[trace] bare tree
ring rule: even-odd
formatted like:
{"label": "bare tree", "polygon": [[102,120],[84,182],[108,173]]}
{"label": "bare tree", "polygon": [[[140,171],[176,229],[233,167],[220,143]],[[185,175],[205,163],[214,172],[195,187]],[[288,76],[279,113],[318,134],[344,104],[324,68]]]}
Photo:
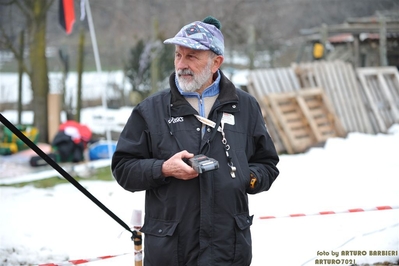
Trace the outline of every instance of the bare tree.
{"label": "bare tree", "polygon": [[2,22],[0,25],[0,41],[14,54],[15,58],[19,59],[23,58],[23,54],[16,48],[15,39],[16,30],[13,27],[5,28],[3,22],[5,20],[13,21],[18,13],[18,21],[17,28],[23,29],[27,32],[28,38],[29,58],[28,65],[22,62],[23,68],[30,78],[33,95],[33,99],[34,125],[39,129],[39,141],[48,142],[48,128],[47,105],[47,98],[49,89],[48,70],[46,55],[46,16],[48,10],[55,0],[11,0],[0,2],[0,5],[5,9],[10,8],[9,12],[2,11]]}

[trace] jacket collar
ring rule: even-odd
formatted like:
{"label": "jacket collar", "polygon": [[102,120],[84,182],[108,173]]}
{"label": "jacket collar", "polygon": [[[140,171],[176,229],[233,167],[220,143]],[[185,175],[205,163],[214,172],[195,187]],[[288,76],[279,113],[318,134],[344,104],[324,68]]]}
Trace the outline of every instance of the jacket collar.
{"label": "jacket collar", "polygon": [[[234,112],[238,110],[238,97],[236,92],[236,88],[232,82],[227,78],[221,70],[219,70],[220,79],[219,86],[219,95],[215,103],[215,105],[219,106],[223,106],[229,103],[232,103],[224,107],[228,108],[226,109],[231,109],[230,112]],[[171,104],[172,114],[176,112],[180,114],[182,113],[189,114],[194,114],[197,112],[191,106],[180,92],[176,85],[175,81],[176,77],[176,73],[174,71],[169,78],[170,89],[171,93]],[[235,104],[236,108],[230,108],[231,104]]]}

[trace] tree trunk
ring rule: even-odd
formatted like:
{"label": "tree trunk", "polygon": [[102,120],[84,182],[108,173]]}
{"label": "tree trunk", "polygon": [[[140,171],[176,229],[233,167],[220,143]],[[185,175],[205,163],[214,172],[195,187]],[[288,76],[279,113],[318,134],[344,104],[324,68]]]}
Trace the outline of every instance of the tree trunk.
{"label": "tree trunk", "polygon": [[77,93],[76,112],[75,119],[77,122],[81,122],[81,118],[82,100],[82,81],[84,62],[84,50],[85,36],[85,32],[83,28],[80,29],[80,34],[78,52],[78,63],[77,67],[78,81],[77,87],[78,89]]}
{"label": "tree trunk", "polygon": [[23,73],[24,73],[23,69],[24,55],[24,47],[25,43],[24,38],[24,31],[23,29],[20,33],[20,43],[19,52],[20,56],[18,59],[18,124],[22,124],[22,114],[23,110],[22,105],[22,96],[23,92],[22,87]]}
{"label": "tree trunk", "polygon": [[39,0],[32,0],[33,14],[32,22],[30,26],[30,32],[31,40],[29,45],[30,51],[31,78],[31,82],[33,94],[34,125],[39,129],[39,142],[48,142],[48,119],[47,98],[49,90],[48,69],[46,55],[46,12],[44,12],[47,1]]}
{"label": "tree trunk", "polygon": [[[154,54],[154,48],[152,48],[151,55],[151,63],[150,67],[151,75],[151,86],[152,88],[150,94],[151,95],[158,91],[159,73],[159,52],[157,48]],[[156,42],[158,34],[159,30],[159,25],[158,21],[155,17],[153,20],[153,35],[152,42]]]}

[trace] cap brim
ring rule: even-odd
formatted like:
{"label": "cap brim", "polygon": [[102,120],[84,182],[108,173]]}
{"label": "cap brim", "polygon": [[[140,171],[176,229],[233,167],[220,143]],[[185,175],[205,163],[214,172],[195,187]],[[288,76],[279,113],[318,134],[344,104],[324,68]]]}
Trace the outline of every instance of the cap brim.
{"label": "cap brim", "polygon": [[189,38],[181,37],[173,37],[175,38],[170,38],[165,40],[163,43],[166,44],[173,44],[177,45],[182,46],[196,50],[210,50],[209,48],[194,40]]}

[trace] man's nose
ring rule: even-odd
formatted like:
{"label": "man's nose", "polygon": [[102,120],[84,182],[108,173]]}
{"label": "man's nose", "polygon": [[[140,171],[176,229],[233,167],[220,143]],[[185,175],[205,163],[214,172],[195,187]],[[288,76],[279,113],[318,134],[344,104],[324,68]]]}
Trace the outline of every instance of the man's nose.
{"label": "man's nose", "polygon": [[181,59],[176,59],[175,64],[176,68],[179,69],[184,69],[188,68],[188,66],[187,61],[183,58],[179,58]]}

